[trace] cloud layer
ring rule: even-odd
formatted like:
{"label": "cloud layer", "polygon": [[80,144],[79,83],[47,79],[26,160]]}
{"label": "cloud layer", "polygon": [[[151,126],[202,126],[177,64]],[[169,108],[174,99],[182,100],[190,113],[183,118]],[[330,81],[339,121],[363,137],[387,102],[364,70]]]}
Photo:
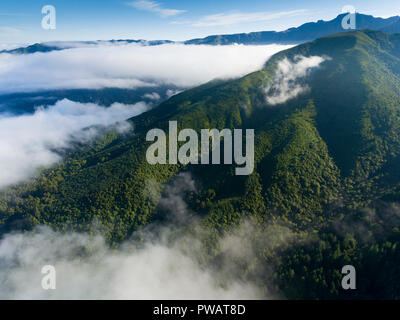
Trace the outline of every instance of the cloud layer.
{"label": "cloud layer", "polygon": [[49,166],[62,159],[56,151],[67,148],[75,141],[87,142],[99,133],[97,129],[83,130],[88,127],[97,125],[104,126],[112,126],[118,123],[117,130],[129,130],[129,124],[123,121],[146,110],[147,106],[143,103],[132,105],[125,105],[116,103],[107,108],[92,104],[81,104],[64,99],[47,108],[38,108],[34,114],[17,116],[0,114],[0,188],[15,184],[33,176],[38,168],[42,166]]}
{"label": "cloud layer", "polygon": [[[0,93],[9,93],[61,89],[75,89],[79,88],[96,89],[108,87],[122,88],[143,87],[154,87],[166,83],[182,87],[194,86],[216,78],[228,78],[240,76],[261,68],[265,61],[273,54],[288,47],[279,45],[257,46],[234,45],[230,46],[190,46],[171,44],[155,46],[143,46],[135,44],[120,44],[68,49],[61,51],[23,55],[0,54]],[[138,114],[148,107],[144,104],[128,105],[114,104],[108,109],[91,104],[82,104],[64,100],[51,107],[38,109],[33,115],[11,116],[0,113],[0,189],[34,176],[37,169],[42,166],[47,167],[61,160],[60,155],[54,151],[69,147],[74,139],[83,140],[89,131],[81,130],[94,125],[108,126]],[[157,103],[160,99],[159,95],[155,92],[142,97],[152,103]],[[178,93],[170,91],[170,95]]]}
{"label": "cloud layer", "polygon": [[286,58],[279,62],[273,81],[273,84],[266,88],[267,102],[271,105],[275,105],[284,103],[289,100],[294,98],[308,90],[308,86],[302,84],[297,81],[302,78],[306,77],[310,70],[319,67],[321,63],[326,59],[318,56],[307,57],[301,56],[296,56],[293,62]]}
{"label": "cloud layer", "polygon": [[98,89],[107,87],[114,88],[131,88],[149,86],[168,83],[181,87],[190,87],[204,83],[216,78],[229,78],[238,77],[260,69],[268,58],[277,52],[290,47],[281,45],[251,46],[238,45],[224,46],[204,46],[169,44],[154,46],[143,46],[135,44],[103,46],[70,49],[45,53],[38,53],[26,55],[0,54],[0,93],[23,92],[59,89]]}
{"label": "cloud layer", "polygon": [[[195,190],[195,184],[190,175],[180,174],[166,189],[163,195],[158,199],[163,209],[170,218],[170,223],[164,226],[156,225],[140,232],[137,241],[127,241],[117,250],[111,250],[100,235],[55,232],[46,227],[42,227],[29,234],[8,234],[0,242],[0,299],[197,299],[256,299],[265,297],[260,287],[243,279],[243,270],[237,266],[250,265],[254,266],[255,248],[249,240],[256,232],[255,227],[247,223],[220,240],[221,256],[218,266],[202,261],[204,250],[200,235],[205,231],[196,219],[192,217],[183,199],[185,193]],[[53,265],[56,270],[56,290],[43,290],[41,286],[42,275],[41,270],[44,265]],[[279,232],[280,240],[272,239],[270,231],[268,241],[262,244],[273,247],[282,242],[283,233]],[[195,228],[196,232],[183,232],[180,227],[189,225]],[[256,272],[261,277],[265,270],[260,267]],[[257,236],[258,241],[264,237]]]}

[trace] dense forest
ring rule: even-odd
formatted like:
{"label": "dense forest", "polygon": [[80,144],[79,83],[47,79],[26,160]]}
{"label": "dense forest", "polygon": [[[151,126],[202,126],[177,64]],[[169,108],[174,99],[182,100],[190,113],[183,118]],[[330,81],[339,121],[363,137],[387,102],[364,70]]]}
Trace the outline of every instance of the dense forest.
{"label": "dense forest", "polygon": [[[65,161],[50,169],[44,169],[33,181],[4,190],[0,195],[0,234],[20,230],[29,231],[43,223],[61,231],[90,231],[95,219],[112,247],[133,236],[143,227],[153,223],[166,224],[165,212],[156,197],[149,197],[149,188],[161,195],[181,173],[189,174],[196,182],[196,190],[185,192],[185,202],[201,223],[205,263],[218,263],[219,251],[217,239],[245,221],[251,221],[256,230],[248,237],[257,248],[256,261],[246,261],[240,265],[244,279],[262,284],[267,292],[275,292],[284,298],[301,299],[400,298],[400,205],[400,125],[400,34],[391,35],[376,31],[355,31],[322,38],[276,54],[265,65],[263,69],[239,79],[214,81],[171,97],[157,107],[130,120],[135,130],[130,135],[107,131],[90,145],[77,145],[77,150],[65,152]],[[255,129],[255,170],[250,176],[235,176],[235,165],[149,165],[146,160],[146,133],[153,128],[168,130],[168,121],[176,120],[180,129],[191,128],[199,132],[203,128]],[[296,62],[301,57],[323,57],[323,63],[298,81],[305,92],[282,103],[271,105],[266,99],[266,92],[276,80],[275,76],[281,60]],[[341,286],[341,268],[349,263],[357,269],[357,290],[344,291]],[[255,263],[272,272],[265,272],[262,279],[257,278]],[[189,223],[178,227],[177,232],[196,232]],[[274,232],[283,239],[268,238]]]}

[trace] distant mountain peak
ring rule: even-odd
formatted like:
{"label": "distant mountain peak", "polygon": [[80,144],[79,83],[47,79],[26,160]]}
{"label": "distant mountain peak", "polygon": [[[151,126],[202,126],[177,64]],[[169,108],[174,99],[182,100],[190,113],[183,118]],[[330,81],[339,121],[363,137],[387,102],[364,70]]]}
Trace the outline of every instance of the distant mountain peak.
{"label": "distant mountain peak", "polygon": [[[217,35],[211,35],[204,38],[200,38],[188,40],[182,43],[189,45],[224,45],[237,44],[254,45],[277,44],[299,44],[314,40],[318,38],[338,33],[349,31],[342,28],[342,20],[349,13],[342,13],[333,19],[325,21],[321,19],[314,22],[308,22],[303,24],[298,27],[293,27],[283,31],[264,31],[245,33]],[[38,52],[45,52],[68,49],[84,46],[109,43],[134,43],[146,46],[153,46],[176,42],[168,40],[155,40],[151,41],[126,39],[127,40],[91,41],[63,42],[37,43],[26,47],[18,48],[11,50],[0,51],[0,53],[27,54]],[[387,18],[375,17],[371,15],[356,13],[356,30],[377,30],[392,34],[396,33],[400,33],[400,16],[395,16]]]}

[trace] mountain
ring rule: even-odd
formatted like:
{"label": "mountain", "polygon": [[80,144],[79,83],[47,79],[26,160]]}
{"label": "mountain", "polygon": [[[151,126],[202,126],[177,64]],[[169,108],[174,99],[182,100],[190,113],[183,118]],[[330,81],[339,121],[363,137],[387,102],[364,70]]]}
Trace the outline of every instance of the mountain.
{"label": "mountain", "polygon": [[63,41],[36,43],[26,47],[22,47],[9,50],[4,50],[0,51],[0,53],[19,54],[30,54],[38,52],[45,52],[58,51],[68,49],[83,47],[88,47],[100,45],[116,45],[131,44],[133,43],[145,46],[154,46],[171,43],[175,42],[168,40],[134,40],[128,39],[124,40],[120,39],[121,40],[110,40],[88,41],[75,41],[71,42]]}
{"label": "mountain", "polygon": [[[130,120],[135,128],[134,134],[126,135],[109,132],[94,145],[81,146],[79,150],[66,155],[66,162],[45,171],[32,182],[3,191],[0,197],[0,214],[1,234],[16,230],[29,230],[36,225],[47,224],[59,230],[90,230],[91,222],[97,220],[110,243],[116,244],[129,237],[142,227],[166,218],[157,197],[151,198],[146,190],[151,186],[162,191],[180,172],[190,173],[199,184],[198,193],[189,193],[186,202],[210,233],[204,240],[211,259],[218,259],[218,248],[214,247],[215,239],[244,219],[251,218],[266,229],[271,220],[288,226],[295,235],[296,241],[275,251],[261,247],[258,258],[266,269],[276,262],[274,272],[257,281],[280,292],[285,297],[295,299],[344,299],[348,298],[391,299],[400,297],[400,271],[397,267],[400,260],[400,210],[398,204],[400,198],[400,34],[392,35],[377,31],[354,31],[321,38],[276,54],[267,62],[262,70],[234,80],[214,81],[176,95],[149,111]],[[198,131],[204,128],[255,129],[255,170],[250,176],[235,176],[235,165],[150,165],[146,159],[146,151],[150,144],[146,140],[146,133],[155,127],[168,131],[168,122],[177,121],[179,128],[192,128]],[[344,292],[341,287],[341,267],[349,264],[357,267],[357,290]],[[242,274],[249,275],[253,261],[248,261]],[[306,65],[313,67],[304,73]],[[293,77],[296,72],[301,76]]]}
{"label": "mountain", "polygon": [[93,89],[74,89],[54,90],[35,92],[0,94],[0,113],[21,114],[34,112],[38,107],[54,105],[58,101],[65,99],[82,103],[93,103],[104,106],[109,106],[115,103],[134,104],[143,101],[150,105],[157,104],[165,100],[175,93],[183,90],[183,88],[168,84],[154,85],[156,86],[127,89],[115,88]]}
{"label": "mountain", "polygon": [[30,54],[38,52],[48,52],[62,50],[64,49],[62,47],[52,46],[44,44],[37,43],[26,47],[17,48],[9,50],[6,50],[0,51],[0,53],[21,54]]}
{"label": "mountain", "polygon": [[[297,44],[315,40],[315,39],[344,31],[342,27],[342,20],[348,14],[340,14],[335,19],[328,21],[320,20],[316,22],[305,23],[299,27],[280,32],[272,31],[265,31],[246,33],[222,35],[213,35],[203,38],[193,39],[182,42],[188,45],[220,45],[241,44],[252,45],[275,44]],[[91,46],[105,44],[114,44],[135,43],[143,45],[154,46],[169,43],[182,43],[168,40],[155,40],[151,41],[143,40],[110,40],[108,41],[91,41],[61,42],[37,43],[31,46],[18,48],[11,50],[6,50],[0,51],[0,53],[23,54],[29,54],[37,52],[47,52],[85,46]],[[396,16],[384,19],[382,18],[356,13],[356,22],[357,30],[362,30],[369,29],[382,31],[388,33],[400,33],[400,17]]]}
{"label": "mountain", "polygon": [[[254,44],[258,45],[263,44],[271,44],[275,43],[282,44],[296,44],[314,40],[321,37],[341,32],[343,32],[342,21],[347,14],[340,14],[335,19],[328,21],[320,20],[316,22],[306,23],[296,28],[291,28],[282,32],[270,31],[266,31],[225,35],[214,35],[199,39],[194,39],[184,42],[188,44],[227,45],[235,43],[242,44]],[[370,29],[375,30],[379,30],[390,33],[400,33],[400,17],[396,16],[385,19],[362,14],[356,12],[356,29],[361,30]]]}

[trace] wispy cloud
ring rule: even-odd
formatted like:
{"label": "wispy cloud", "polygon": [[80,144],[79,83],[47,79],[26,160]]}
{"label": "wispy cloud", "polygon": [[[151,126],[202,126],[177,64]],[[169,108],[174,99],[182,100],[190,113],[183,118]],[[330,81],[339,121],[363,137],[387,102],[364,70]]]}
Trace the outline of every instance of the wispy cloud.
{"label": "wispy cloud", "polygon": [[186,12],[186,10],[171,9],[162,7],[162,5],[155,1],[143,0],[139,0],[137,1],[129,2],[128,5],[133,7],[139,10],[157,13],[158,14],[163,17],[168,17],[177,15]]}
{"label": "wispy cloud", "polygon": [[[99,221],[94,224],[90,233],[76,233],[56,232],[47,227],[39,227],[28,233],[18,233],[6,234],[0,241],[0,299],[171,299],[176,300],[199,299],[276,299],[282,296],[275,291],[273,280],[274,271],[281,261],[279,253],[296,243],[305,240],[288,227],[278,222],[270,223],[262,226],[253,219],[243,219],[239,225],[231,228],[224,236],[216,237],[213,230],[205,228],[198,216],[190,210],[185,200],[188,193],[196,192],[196,182],[189,173],[181,173],[165,186],[152,181],[144,191],[156,202],[166,219],[162,224],[154,223],[134,233],[133,237],[123,242],[118,249],[110,248],[102,235],[108,228]],[[48,264],[54,265],[57,273],[56,290],[43,290],[40,284],[42,279],[41,268]],[[268,263],[266,263],[262,252],[268,252]],[[212,243],[206,240],[212,235]],[[209,256],[206,252],[212,252]]]}
{"label": "wispy cloud", "polygon": [[217,78],[230,78],[239,77],[251,72],[259,70],[270,56],[289,47],[282,45],[250,46],[239,45],[223,46],[204,46],[173,44],[169,44],[157,46],[142,46],[134,44],[125,45],[79,48],[28,55],[0,54],[0,94],[20,92],[31,92],[44,90],[122,88],[129,89],[141,87],[151,87],[160,84],[172,84],[178,87],[193,87]]}
{"label": "wispy cloud", "polygon": [[309,10],[303,9],[298,10],[287,11],[277,12],[263,12],[241,13],[221,13],[209,15],[204,16],[199,19],[195,21],[191,21],[181,22],[178,21],[173,23],[190,24],[195,27],[205,27],[222,26],[248,22],[254,22],[267,21],[281,18],[286,17],[290,17],[304,14]]}
{"label": "wispy cloud", "polygon": [[306,77],[311,70],[320,66],[329,57],[310,56],[312,57],[296,56],[293,62],[286,58],[279,62],[273,82],[273,84],[268,86],[265,90],[267,96],[266,97],[267,102],[271,105],[275,105],[284,103],[289,100],[295,98],[301,94],[307,92],[309,86],[296,82],[300,79]]}
{"label": "wispy cloud", "polygon": [[75,142],[88,142],[102,132],[101,128],[110,127],[120,132],[131,128],[125,120],[146,111],[148,107],[145,103],[141,102],[134,105],[128,105],[116,103],[107,108],[93,104],[84,104],[71,101],[65,99],[57,102],[54,106],[38,108],[34,114],[17,116],[0,114],[0,189],[21,182],[34,176],[38,168],[51,166],[62,159],[58,151],[71,148]]}

